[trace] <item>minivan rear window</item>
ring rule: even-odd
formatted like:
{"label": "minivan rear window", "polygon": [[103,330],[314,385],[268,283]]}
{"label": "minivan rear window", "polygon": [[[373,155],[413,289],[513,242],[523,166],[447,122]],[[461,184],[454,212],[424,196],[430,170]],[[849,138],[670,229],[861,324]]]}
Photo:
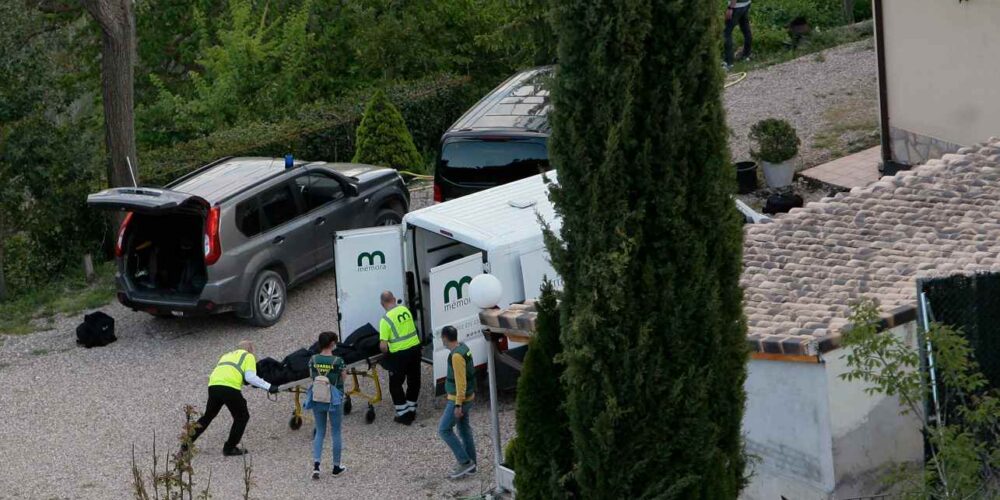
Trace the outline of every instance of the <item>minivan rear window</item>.
{"label": "minivan rear window", "polygon": [[451,180],[458,182],[466,181],[473,182],[505,182],[537,174],[548,169],[548,156],[545,138],[515,139],[504,140],[463,140],[445,143],[442,150],[440,166],[444,175]]}
{"label": "minivan rear window", "polygon": [[259,206],[257,196],[240,203],[236,206],[235,218],[238,229],[247,237],[252,237],[260,233],[262,228]]}

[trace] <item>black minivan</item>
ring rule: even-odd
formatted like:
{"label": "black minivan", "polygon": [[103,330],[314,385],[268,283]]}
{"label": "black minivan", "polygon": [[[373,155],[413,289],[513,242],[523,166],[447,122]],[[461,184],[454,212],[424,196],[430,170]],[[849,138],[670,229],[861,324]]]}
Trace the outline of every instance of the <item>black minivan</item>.
{"label": "black minivan", "polygon": [[442,202],[537,174],[549,169],[547,142],[550,132],[547,115],[551,107],[547,83],[553,72],[554,66],[545,66],[524,71],[513,76],[501,84],[460,117],[442,137],[439,158],[434,177],[434,202]]}

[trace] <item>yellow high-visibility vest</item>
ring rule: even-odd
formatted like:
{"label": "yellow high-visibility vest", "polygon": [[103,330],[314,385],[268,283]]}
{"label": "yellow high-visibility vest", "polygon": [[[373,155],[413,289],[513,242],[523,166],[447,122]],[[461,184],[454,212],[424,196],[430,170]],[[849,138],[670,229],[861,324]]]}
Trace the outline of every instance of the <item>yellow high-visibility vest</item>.
{"label": "yellow high-visibility vest", "polygon": [[380,340],[387,342],[389,347],[389,352],[393,353],[411,348],[420,344],[420,340],[417,331],[412,314],[405,306],[400,305],[385,314],[381,320],[379,328],[380,332]]}
{"label": "yellow high-visibility vest", "polygon": [[209,379],[209,386],[224,386],[240,390],[244,384],[244,376],[247,371],[256,371],[256,361],[254,355],[242,349],[237,350],[224,354],[212,372]]}

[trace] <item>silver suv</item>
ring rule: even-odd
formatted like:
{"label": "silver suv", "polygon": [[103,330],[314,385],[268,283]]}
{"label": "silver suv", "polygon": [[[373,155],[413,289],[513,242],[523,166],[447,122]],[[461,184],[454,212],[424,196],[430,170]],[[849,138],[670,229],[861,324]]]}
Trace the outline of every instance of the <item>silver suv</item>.
{"label": "silver suv", "polygon": [[159,316],[181,316],[233,312],[259,326],[274,325],[284,313],[287,290],[334,266],[333,242],[336,231],[370,226],[399,224],[409,205],[409,192],[395,170],[367,165],[308,162],[266,158],[223,158],[184,176],[161,189],[143,187],[110,189],[88,196],[88,206],[125,212],[115,245],[119,302],[128,307]]}

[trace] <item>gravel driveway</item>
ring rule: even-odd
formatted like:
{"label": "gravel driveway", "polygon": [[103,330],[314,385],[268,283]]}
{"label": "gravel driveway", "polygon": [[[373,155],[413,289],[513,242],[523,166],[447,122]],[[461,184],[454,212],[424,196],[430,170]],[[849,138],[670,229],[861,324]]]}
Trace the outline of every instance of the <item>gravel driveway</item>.
{"label": "gravel driveway", "polygon": [[749,73],[745,80],[727,89],[725,95],[728,126],[731,130],[730,143],[733,160],[738,161],[749,158],[749,141],[747,136],[752,125],[760,120],[773,117],[788,120],[795,128],[802,142],[798,159],[802,166],[812,166],[830,159],[813,147],[814,139],[825,125],[824,115],[829,108],[845,96],[874,89],[876,84],[876,56],[871,39],[834,48]]}
{"label": "gravel driveway", "polygon": [[[174,448],[184,420],[182,406],[190,404],[203,409],[206,398],[206,380],[218,357],[244,338],[256,342],[259,357],[280,358],[302,346],[310,345],[322,329],[336,329],[335,281],[331,272],[291,292],[284,320],[270,329],[255,329],[230,316],[189,319],[157,319],[113,304],[103,309],[116,318],[119,341],[105,348],[83,349],[74,345],[75,317],[58,321],[52,330],[27,336],[5,337],[0,352],[0,499],[118,499],[130,497],[131,448],[134,443],[139,463],[148,469],[154,432],[161,451]],[[355,411],[344,419],[344,463],[349,469],[345,476],[335,478],[326,473],[319,482],[306,477],[311,467],[311,414],[298,432],[288,428],[293,402],[289,394],[279,394],[277,403],[268,400],[263,390],[244,390],[252,416],[243,443],[251,452],[256,486],[251,497],[265,499],[346,498],[437,498],[476,495],[491,488],[492,474],[487,404],[477,405],[472,413],[481,467],[476,476],[453,482],[444,477],[454,462],[435,430],[443,404],[430,395],[431,370],[426,366],[418,420],[411,428],[394,424],[385,371],[382,380],[385,400],[377,406],[377,419],[371,426],[364,423],[364,403],[355,399]],[[222,457],[221,449],[231,421],[225,409],[197,443],[202,450],[195,460],[196,480],[203,485],[211,471],[211,492],[218,499],[242,498],[242,459]],[[512,436],[513,398],[508,395],[500,406],[505,438]],[[42,394],[42,383],[55,377],[59,394]],[[331,467],[327,443],[323,469]]]}
{"label": "gravel driveway", "polygon": [[[207,378],[218,357],[244,338],[256,342],[259,357],[281,357],[314,341],[319,331],[336,328],[335,280],[331,272],[291,292],[284,320],[270,329],[255,329],[230,316],[175,320],[156,319],[112,304],[103,309],[117,319],[118,342],[108,347],[86,350],[73,345],[76,317],[56,321],[52,330],[32,335],[0,338],[0,499],[117,499],[130,497],[131,446],[135,445],[138,462],[148,470],[151,444],[155,432],[160,450],[174,447],[183,422],[183,405],[204,408]],[[427,366],[418,422],[408,429],[392,422],[391,401],[385,400],[377,407],[378,417],[371,426],[363,422],[363,403],[344,422],[346,476],[312,481],[306,477],[310,467],[311,415],[299,432],[288,429],[292,398],[284,393],[273,403],[259,390],[245,390],[252,416],[243,443],[252,452],[255,484],[252,497],[265,499],[350,498],[435,498],[477,495],[492,488],[491,445],[485,404],[479,403],[473,414],[481,468],[475,477],[453,482],[443,478],[454,460],[435,432],[442,401],[429,395],[430,370]],[[826,51],[824,63],[811,56],[755,72],[725,93],[730,126],[735,132],[731,144],[734,158],[746,157],[749,124],[775,115],[792,121],[804,140],[803,160],[810,159],[809,145],[828,102],[822,97],[850,87],[874,84],[874,52],[863,42]],[[221,448],[231,420],[225,410],[198,442],[203,451],[194,461],[199,484],[204,484],[210,471],[214,499],[239,498],[242,486],[242,459],[222,457]],[[513,397],[506,394],[501,405],[502,436],[510,438],[513,426]],[[429,203],[428,189],[414,195],[414,207]],[[42,393],[43,382],[55,379],[60,390]]]}

